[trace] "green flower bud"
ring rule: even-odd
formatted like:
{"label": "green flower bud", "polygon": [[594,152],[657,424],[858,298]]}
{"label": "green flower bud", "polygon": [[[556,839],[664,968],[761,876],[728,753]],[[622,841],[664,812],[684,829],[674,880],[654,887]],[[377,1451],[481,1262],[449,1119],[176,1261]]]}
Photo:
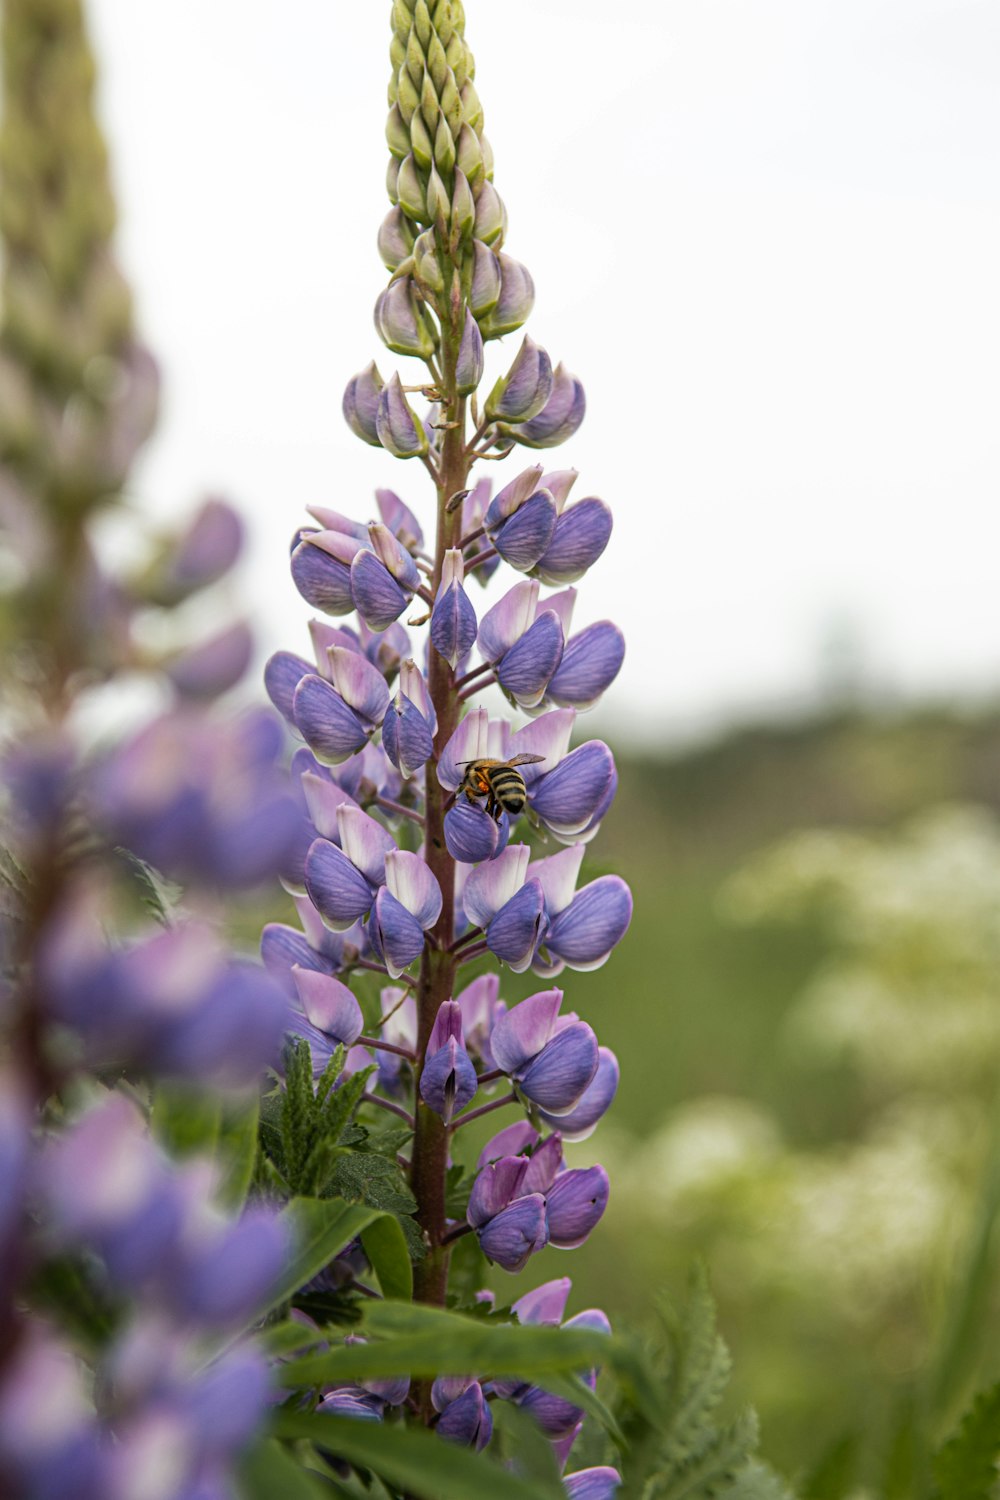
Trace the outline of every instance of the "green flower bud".
{"label": "green flower bud", "polygon": [[392,281],[377,299],[374,315],[376,328],[385,345],[394,352],[426,358],[433,353],[436,343],[416,298],[412,280],[407,276]]}
{"label": "green flower bud", "polygon": [[426,171],[431,165],[434,158],[434,153],[431,139],[420,112],[414,113],[410,123],[410,136],[413,154],[419,166]]}
{"label": "green flower bud", "polygon": [[445,282],[437,250],[437,241],[433,230],[425,230],[415,242],[413,249],[414,273],[419,282],[438,294],[444,290]]}
{"label": "green flower bud", "polygon": [[447,78],[450,71],[445,50],[436,34],[431,37],[426,49],[428,71],[438,96],[441,96]]}
{"label": "green flower bud", "polygon": [[398,168],[398,175],[395,187],[395,197],[406,216],[418,223],[430,222],[424,191],[413,154],[409,154]]}
{"label": "green flower bud", "polygon": [[452,232],[462,238],[468,238],[472,234],[475,218],[475,204],[471,189],[465,175],[460,169],[456,167],[454,175],[454,186],[451,205],[451,224]]}
{"label": "green flower bud", "polygon": [[403,67],[399,77],[396,103],[404,121],[408,126],[420,104],[420,93],[418,88],[410,77],[408,72]]}
{"label": "green flower bud", "polygon": [[476,238],[491,246],[501,241],[504,229],[504,208],[499,195],[491,182],[485,182],[476,203],[475,220],[475,232]]}
{"label": "green flower bud", "polygon": [[432,164],[430,169],[426,191],[426,221],[443,226],[447,224],[450,211],[450,202],[448,192],[440,175]]}
{"label": "green flower bud", "polygon": [[393,156],[401,160],[407,155],[410,148],[409,139],[409,133],[398,104],[394,103],[390,111],[386,123],[386,137],[389,148]]}
{"label": "green flower bud", "polygon": [[483,177],[483,151],[479,139],[467,124],[463,123],[458,138],[456,159],[458,167],[464,174],[473,188]]}
{"label": "green flower bud", "polygon": [[434,143],[434,162],[441,173],[448,174],[453,170],[456,159],[456,149],[451,133],[443,116],[439,120]]}
{"label": "green flower bud", "polygon": [[483,121],[482,107],[473,83],[470,77],[465,83],[461,91],[462,111],[464,119],[477,134],[481,132]]}

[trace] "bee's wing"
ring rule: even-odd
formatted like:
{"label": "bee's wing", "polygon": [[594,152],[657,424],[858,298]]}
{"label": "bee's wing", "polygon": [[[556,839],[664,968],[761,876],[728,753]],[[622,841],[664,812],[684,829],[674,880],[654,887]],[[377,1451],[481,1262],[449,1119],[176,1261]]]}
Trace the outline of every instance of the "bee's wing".
{"label": "bee's wing", "polygon": [[546,756],[532,753],[520,753],[511,758],[508,765],[515,766],[544,761]]}

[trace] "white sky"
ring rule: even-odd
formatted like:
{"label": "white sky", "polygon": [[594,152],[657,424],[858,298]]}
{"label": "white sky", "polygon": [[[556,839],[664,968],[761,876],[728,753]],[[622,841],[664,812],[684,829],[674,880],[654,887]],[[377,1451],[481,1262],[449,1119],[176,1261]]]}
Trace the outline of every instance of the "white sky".
{"label": "white sky", "polygon": [[[860,640],[870,678],[887,692],[990,691],[1000,682],[1000,438],[1000,6],[993,0],[568,0],[466,0],[467,31],[510,226],[507,249],[531,268],[539,295],[528,331],[584,380],[589,404],[585,426],[551,461],[581,469],[576,494],[599,493],[616,509],[611,549],[580,586],[577,622],[611,615],[625,629],[630,654],[604,710],[652,735],[672,734],[813,694],[824,645],[839,633]],[[386,279],[374,242],[383,213],[389,0],[89,0],[122,215],[120,254],[137,291],[143,332],[163,364],[168,390],[159,433],[136,480],[157,514],[178,514],[208,487],[229,494],[250,516],[254,545],[245,578],[265,649],[306,649],[306,614],[286,572],[286,542],[310,501],[368,518],[375,485],[393,485],[429,524],[431,495],[425,472],[360,444],[343,425],[339,405],[345,380],[375,356],[384,376],[398,363],[376,339],[370,310]],[[514,358],[518,334],[493,351],[497,371]]]}

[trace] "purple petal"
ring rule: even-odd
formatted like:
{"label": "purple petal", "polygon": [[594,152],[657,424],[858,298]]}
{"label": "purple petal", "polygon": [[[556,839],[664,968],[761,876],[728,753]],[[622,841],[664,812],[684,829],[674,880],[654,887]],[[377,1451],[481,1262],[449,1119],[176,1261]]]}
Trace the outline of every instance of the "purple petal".
{"label": "purple petal", "polygon": [[193,1257],[174,1286],[175,1294],[186,1312],[198,1321],[217,1326],[248,1320],[259,1310],[283,1268],[290,1247],[285,1226],[269,1209],[248,1209],[240,1220],[219,1237],[210,1247]]}
{"label": "purple petal", "polygon": [[527,1393],[519,1399],[518,1405],[530,1414],[547,1436],[554,1439],[566,1436],[576,1427],[583,1415],[582,1409],[561,1397],[555,1396],[537,1387],[530,1387]]}
{"label": "purple petal", "polygon": [[559,663],[563,648],[563,632],[555,612],[546,610],[541,612],[530,628],[502,658],[496,669],[497,680],[508,693],[531,706],[540,700],[550,679]]}
{"label": "purple petal", "polygon": [[383,1403],[381,1399],[364,1390],[360,1387],[342,1387],[328,1393],[318,1405],[317,1411],[369,1422],[381,1422],[383,1418]]}
{"label": "purple petal", "polygon": [[545,582],[551,584],[572,583],[581,578],[603,553],[609,541],[613,525],[612,513],[606,503],[595,497],[588,497],[569,507],[558,518],[548,546],[537,560],[537,574]]}
{"label": "purple petal", "polygon": [[476,642],[478,626],[475,610],[465,591],[461,582],[454,581],[445,589],[440,590],[432,612],[430,628],[431,642],[437,651],[454,669],[458,661],[468,653]]}
{"label": "purple petal", "polygon": [[416,418],[406,399],[398,374],[393,374],[380,394],[376,414],[376,428],[379,439],[383,446],[396,457],[409,458],[425,453],[428,446],[428,437],[422,425]]}
{"label": "purple petal", "polygon": [[525,1294],[512,1304],[512,1311],[517,1315],[520,1325],[557,1325],[561,1323],[572,1285],[570,1277],[561,1277],[547,1282]]}
{"label": "purple petal", "polygon": [[491,420],[514,422],[524,421],[538,414],[543,408],[551,395],[553,374],[550,358],[545,350],[536,344],[529,336],[525,336],[520,349],[506,375],[499,378],[487,398],[484,408],[485,415]]}
{"label": "purple petal", "polygon": [[537,879],[542,886],[547,914],[551,920],[568,907],[573,899],[576,883],[585,850],[584,844],[575,844],[564,849],[555,854],[529,863],[527,877]]}
{"label": "purple petal", "polygon": [[439,783],[449,790],[456,790],[465,777],[464,763],[488,756],[488,716],[485,709],[479,708],[469,712],[449,739],[439,758],[437,772]]}
{"label": "purple petal", "polygon": [[521,472],[498,492],[482,515],[478,524],[483,524],[490,529],[496,529],[510,517],[540,489],[545,488],[541,483],[542,467],[539,463]]}
{"label": "purple petal", "polygon": [[467,1213],[468,1222],[475,1228],[480,1228],[521,1195],[521,1189],[528,1166],[527,1158],[521,1156],[506,1156],[488,1164],[479,1171],[470,1196]]}
{"label": "purple petal", "polygon": [[375,422],[379,394],[385,385],[373,360],[365,369],[351,379],[345,389],[342,401],[342,409],[345,420],[353,432],[364,441],[374,446],[381,446],[377,433]]}
{"label": "purple petal", "polygon": [[626,931],[631,920],[633,906],[631,893],[626,883],[619,876],[604,876],[590,883],[579,891],[568,907],[557,915],[550,926],[545,939],[546,947],[573,968],[580,970],[594,969],[603,964]]}
{"label": "purple petal", "polygon": [[293,981],[305,1014],[313,1025],[349,1048],[363,1032],[363,1019],[361,1010],[355,997],[347,986],[335,978],[323,974],[311,968],[295,967],[292,971]]}
{"label": "purple petal", "polygon": [[434,1380],[431,1390],[431,1401],[435,1411],[441,1412],[450,1404],[458,1399],[474,1382],[473,1377],[458,1375],[451,1376],[439,1376]]}
{"label": "purple petal", "polygon": [[526,1265],[531,1255],[544,1248],[547,1238],[545,1200],[540,1194],[533,1194],[516,1200],[477,1231],[480,1246],[487,1258],[511,1273],[519,1271]]}
{"label": "purple petal", "polygon": [[566,1492],[567,1500],[613,1500],[621,1484],[621,1476],[614,1468],[602,1466],[583,1470],[564,1476],[563,1483]]}
{"label": "purple petal", "polygon": [[329,650],[330,674],[334,686],[348,705],[369,728],[374,729],[382,722],[389,700],[389,690],[381,672],[356,651],[335,646]]}
{"label": "purple petal", "polygon": [[588,1024],[577,1021],[557,1032],[537,1056],[521,1074],[518,1080],[521,1093],[550,1114],[555,1115],[572,1110],[577,1105],[596,1072],[599,1059],[597,1038]]}
{"label": "purple petal", "polygon": [[423,952],[424,934],[418,920],[383,886],[378,892],[369,922],[369,936],[375,955],[383,961],[390,976],[396,979]]}
{"label": "purple petal", "polygon": [[560,1248],[574,1248],[584,1242],[605,1211],[609,1195],[609,1176],[602,1166],[596,1165],[590,1168],[570,1170],[560,1174],[546,1191],[550,1243]]}
{"label": "purple petal", "polygon": [[491,921],[487,930],[486,942],[490,950],[516,973],[523,973],[530,965],[535,948],[544,936],[548,921],[544,909],[544,896],[538,881],[528,881]]}
{"label": "purple petal", "polygon": [[574,708],[552,710],[536,718],[513,735],[508,746],[510,755],[528,753],[544,756],[543,762],[520,766],[521,776],[529,788],[554,769],[567,754],[576,715]]}
{"label": "purple petal", "polygon": [[420,1077],[420,1094],[425,1103],[449,1123],[455,1113],[465,1107],[477,1092],[477,1079],[474,1067],[466,1052],[452,1036],[446,1043],[428,1057]]}
{"label": "purple petal", "polygon": [[463,903],[466,916],[472,925],[486,928],[496,915],[523,886],[530,852],[527,845],[509,845],[501,854],[486,863],[478,865],[469,875],[464,889]]}
{"label": "purple petal", "polygon": [[551,610],[557,615],[563,630],[564,637],[568,635],[571,623],[578,591],[572,587],[567,587],[549,596],[543,603],[543,608]]}
{"label": "purple petal", "polygon": [[558,1117],[539,1111],[541,1121],[560,1132],[565,1140],[580,1141],[590,1135],[613,1101],[619,1083],[619,1065],[613,1052],[605,1047],[600,1047],[598,1067],[593,1079],[571,1111]]}
{"label": "purple petal", "polygon": [[368,536],[375,556],[379,559],[396,582],[406,591],[411,594],[416,591],[420,583],[420,575],[412,555],[397,539],[390,529],[381,523],[375,522],[368,525]]}
{"label": "purple petal", "polygon": [[456,362],[455,376],[457,393],[461,395],[471,395],[478,387],[484,373],[484,347],[481,333],[471,311],[466,309],[465,322]]}
{"label": "purple petal", "polygon": [[552,772],[542,778],[533,789],[531,799],[532,810],[555,831],[571,835],[585,827],[608,790],[615,773],[614,759],[607,745],[597,740],[587,742],[567,755]]}
{"label": "purple petal", "polygon": [[285,924],[270,923],[262,931],[260,948],[262,960],[266,969],[282,986],[289,997],[297,993],[291,969],[297,965],[301,968],[308,968],[320,973],[331,974],[333,966],[330,960],[311,948],[304,934]]}
{"label": "purple petal", "polygon": [[287,721],[294,725],[293,700],[295,691],[303,677],[315,674],[313,667],[301,657],[289,652],[280,651],[271,656],[264,668],[264,685],[270,700]]}
{"label": "purple petal", "polygon": [[369,627],[375,630],[385,630],[406,608],[410,596],[406,594],[377,557],[370,551],[358,552],[351,566],[351,586],[355,606]]}
{"label": "purple petal", "polygon": [[301,596],[315,608],[332,615],[348,614],[355,608],[351,587],[351,576],[349,567],[314,544],[311,537],[307,537],[292,551],[291,570],[294,582]]}
{"label": "purple petal", "polygon": [[518,442],[527,446],[539,448],[557,445],[573,435],[583,421],[586,409],[585,393],[582,384],[560,364],[554,372],[552,393],[544,408],[536,417],[512,430]]}
{"label": "purple petal", "polygon": [[535,581],[524,581],[514,585],[485,615],[479,625],[478,640],[479,649],[485,660],[491,663],[498,662],[530,628],[535,618],[540,590]]}
{"label": "purple petal", "polygon": [[246,529],[238,513],[226,501],[212,497],[202,505],[178,540],[173,555],[168,562],[170,591],[184,596],[217,580],[230,569],[242,549]]}
{"label": "purple petal", "polygon": [[497,1065],[510,1076],[519,1075],[528,1063],[541,1052],[553,1037],[563,994],[558,988],[537,993],[520,1002],[498,1020],[490,1037],[490,1047]]}
{"label": "purple petal", "polygon": [[520,1120],[500,1131],[488,1142],[481,1152],[477,1162],[477,1171],[503,1157],[517,1157],[536,1144],[539,1138],[538,1133],[528,1120]]}
{"label": "purple petal", "polygon": [[293,717],[296,725],[319,760],[327,764],[337,764],[348,759],[367,742],[367,732],[364,725],[331,685],[318,675],[308,674],[301,679],[293,696]]}
{"label": "purple petal", "polygon": [[445,844],[454,859],[471,864],[493,859],[506,848],[510,832],[508,813],[502,811],[499,823],[487,814],[483,805],[461,795],[445,815],[444,824]]}
{"label": "purple petal", "polygon": [[625,647],[622,632],[608,620],[591,625],[568,641],[557,669],[548,685],[547,694],[552,701],[561,705],[587,709],[595,703],[618,674],[624,657]]}
{"label": "purple petal", "polygon": [[472,981],[455,999],[461,1008],[467,1042],[471,1050],[477,1050],[483,1043],[487,1043],[493,1026],[499,993],[499,974],[487,973]]}
{"label": "purple petal", "polygon": [[480,1452],[489,1442],[492,1435],[492,1418],[489,1405],[484,1397],[481,1385],[474,1381],[463,1394],[446,1406],[439,1419],[435,1430],[442,1439],[466,1446],[474,1446]]}
{"label": "purple petal", "polygon": [[317,839],[310,849],[305,865],[306,885],[311,901],[334,930],[344,931],[370,911],[375,894],[373,886],[338,847],[323,839]]}
{"label": "purple petal", "polygon": [[385,856],[385,879],[389,891],[416,919],[422,929],[427,930],[437,922],[442,906],[442,894],[437,880],[423,859],[415,853],[403,850],[392,850]]}
{"label": "purple petal", "polygon": [[367,526],[328,507],[312,503],[306,507],[309,514],[318,522],[321,529],[320,533],[313,533],[314,542],[349,567],[359,543],[363,546],[368,544],[368,531]]}
{"label": "purple petal", "polygon": [[519,571],[527,572],[534,567],[550,548],[555,533],[557,522],[555,506],[550,496],[545,491],[539,491],[494,532],[489,533],[493,545],[502,558]]}
{"label": "purple petal", "polygon": [[397,847],[394,838],[382,824],[355,806],[344,803],[338,810],[338,825],[340,833],[340,844],[345,854],[370,883],[374,885],[384,884],[386,878],[385,869],[386,856]]}
{"label": "purple petal", "polygon": [[342,807],[350,807],[360,811],[351,797],[338,785],[327,777],[318,775],[314,772],[306,771],[301,774],[300,780],[309,816],[319,835],[341,846],[341,837],[338,813]]}
{"label": "purple petal", "polygon": [[[487,314],[479,320],[483,338],[491,339],[500,337],[519,328],[529,317],[534,301],[534,285],[530,274],[525,266],[503,252],[496,254],[500,277],[500,290],[496,302]],[[485,191],[481,196],[480,203],[486,196]]]}
{"label": "purple petal", "polygon": [[461,1007],[457,1001],[448,1000],[442,1003],[438,1010],[428,1041],[427,1048],[428,1054],[432,1054],[445,1045],[449,1039],[454,1039],[460,1047],[464,1047],[464,1024]]}

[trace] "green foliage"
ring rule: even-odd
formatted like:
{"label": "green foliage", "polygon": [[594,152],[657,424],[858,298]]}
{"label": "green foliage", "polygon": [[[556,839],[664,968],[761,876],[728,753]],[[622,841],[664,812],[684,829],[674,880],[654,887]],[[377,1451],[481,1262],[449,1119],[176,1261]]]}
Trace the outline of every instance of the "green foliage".
{"label": "green foliage", "polygon": [[802,1487],[804,1500],[845,1500],[851,1493],[856,1483],[859,1464],[859,1442],[856,1433],[848,1433],[835,1440],[822,1455]]}
{"label": "green foliage", "polygon": [[934,1457],[932,1466],[935,1483],[935,1500],[994,1500],[998,1489],[998,1463],[1000,1459],[1000,1382],[978,1395],[962,1420],[956,1432],[947,1440]]}
{"label": "green foliage", "polygon": [[120,845],[114,850],[129,878],[142,909],[161,926],[170,927],[176,921],[184,888],[165,877],[150,864]]}
{"label": "green foliage", "polygon": [[267,1307],[260,1309],[260,1316],[286,1302],[304,1285],[320,1272],[358,1235],[378,1216],[377,1211],[362,1205],[349,1204],[337,1199],[322,1199],[296,1198],[283,1211],[282,1218],[289,1228],[293,1252],[286,1265],[284,1276],[273,1292]]}
{"label": "green foliage", "polygon": [[413,1293],[413,1279],[412,1264],[406,1239],[398,1219],[386,1214],[371,1223],[361,1234],[362,1244],[369,1261],[378,1277],[384,1297],[410,1301]]}
{"label": "green foliage", "polygon": [[629,1447],[621,1500],[709,1500],[742,1492],[733,1486],[765,1483],[758,1474],[744,1474],[758,1441],[756,1415],[749,1410],[720,1425],[717,1414],[732,1368],[727,1348],[717,1332],[714,1305],[703,1268],[693,1272],[688,1300],[680,1312],[663,1302],[658,1308],[663,1332],[663,1342],[649,1353],[659,1390],[659,1420],[651,1421],[646,1413],[633,1406],[622,1411],[621,1424]]}

